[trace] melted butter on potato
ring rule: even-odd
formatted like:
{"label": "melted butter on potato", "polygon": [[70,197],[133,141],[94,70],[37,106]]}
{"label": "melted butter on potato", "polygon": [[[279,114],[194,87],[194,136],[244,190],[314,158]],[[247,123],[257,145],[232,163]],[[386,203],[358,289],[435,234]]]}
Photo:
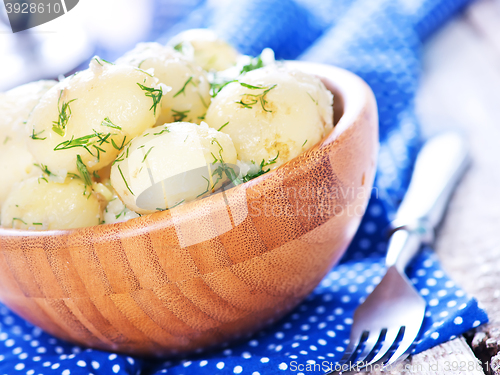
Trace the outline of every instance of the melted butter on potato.
{"label": "melted butter on potato", "polygon": [[52,87],[58,82],[55,81],[39,81],[23,85],[18,87],[0,95],[0,174],[1,178],[0,187],[0,208],[14,184],[32,176],[38,175],[41,171],[34,166],[35,160],[26,145],[26,141],[27,137],[25,132],[26,122],[32,110],[38,103],[41,97]]}
{"label": "melted butter on potato", "polygon": [[154,126],[161,110],[161,97],[168,89],[149,73],[130,66],[111,64],[94,57],[88,69],[66,79],[50,89],[42,98],[29,117],[27,125],[30,137],[28,146],[38,163],[45,165],[52,171],[64,170],[73,173],[77,173],[76,156],[80,155],[84,163],[90,171],[98,170],[112,162],[120,152],[128,141],[145,130]]}
{"label": "melted butter on potato", "polygon": [[181,51],[184,55],[207,71],[211,70],[220,71],[225,70],[237,64],[239,52],[226,42],[217,36],[216,32],[206,29],[192,29],[183,32],[172,38],[168,44],[177,50]]}
{"label": "melted butter on potato", "polygon": [[236,162],[237,156],[233,143],[228,135],[210,128],[204,123],[200,125],[189,123],[174,123],[152,129],[133,140],[123,153],[119,156],[111,171],[111,183],[118,195],[128,208],[136,212],[143,214],[151,213],[157,210],[170,208],[206,195],[218,188],[230,180],[227,174],[235,171],[230,169]]}
{"label": "melted butter on potato", "polygon": [[211,99],[209,91],[210,87],[206,74],[200,67],[190,62],[181,54],[172,48],[155,43],[142,43],[116,61],[120,64],[126,64],[148,70],[153,69],[154,75],[162,83],[173,88],[170,92],[163,96],[161,113],[156,125],[181,121],[199,123],[203,120]]}
{"label": "melted butter on potato", "polygon": [[2,226],[19,229],[45,230],[78,228],[98,225],[102,218],[102,207],[97,196],[89,191],[81,179],[68,179],[63,183],[56,183],[42,178],[32,177],[16,185],[9,194],[2,208],[1,215]]}
{"label": "melted butter on potato", "polygon": [[279,153],[276,163],[269,167],[273,169],[298,155],[321,140],[333,127],[333,96],[318,78],[301,72],[277,66],[271,66],[249,72],[241,77],[238,82],[231,83],[224,87],[213,100],[207,113],[206,120],[210,127],[221,130],[231,136],[241,161],[245,163],[254,163],[258,164],[262,161],[274,160]]}

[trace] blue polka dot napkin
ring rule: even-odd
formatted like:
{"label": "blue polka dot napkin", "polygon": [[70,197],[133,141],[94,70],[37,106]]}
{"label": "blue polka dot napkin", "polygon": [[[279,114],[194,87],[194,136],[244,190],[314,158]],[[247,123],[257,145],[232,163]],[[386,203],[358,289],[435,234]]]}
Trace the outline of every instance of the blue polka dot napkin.
{"label": "blue polka dot napkin", "polygon": [[[164,41],[170,36],[184,29],[196,27],[212,27],[242,52],[255,55],[266,47],[274,48],[277,58],[307,60],[341,66],[354,72],[367,81],[376,95],[379,110],[381,147],[375,190],[359,230],[341,263],[332,270],[308,298],[290,314],[269,328],[242,342],[236,343],[215,351],[162,361],[137,358],[78,347],[52,337],[13,314],[0,304],[0,374],[56,374],[60,375],[97,374],[239,374],[324,373],[340,359],[346,346],[354,311],[384,275],[384,258],[387,247],[386,229],[407,188],[416,154],[421,144],[419,129],[413,110],[413,100],[420,73],[419,51],[422,43],[445,21],[467,4],[469,0],[426,0],[408,1],[376,0],[255,0],[232,2],[226,8],[216,7],[199,0],[155,0],[156,7],[162,11],[155,12],[152,39]],[[416,343],[415,352],[419,352],[451,339],[488,321],[485,312],[447,276],[430,248],[424,248],[408,269],[408,275],[428,304],[422,329]],[[175,24],[175,14],[182,15],[183,19]],[[106,51],[100,51],[102,57],[106,57]],[[177,13],[168,10],[178,9]]]}

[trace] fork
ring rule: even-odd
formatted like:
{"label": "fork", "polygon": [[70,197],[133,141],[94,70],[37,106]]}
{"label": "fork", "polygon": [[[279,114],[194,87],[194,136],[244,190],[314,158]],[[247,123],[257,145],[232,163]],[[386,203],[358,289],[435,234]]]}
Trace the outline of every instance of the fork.
{"label": "fork", "polygon": [[[387,272],[375,289],[355,311],[349,342],[344,354],[336,368],[327,374],[338,374],[342,368],[352,368],[353,364],[357,370],[370,366],[381,365],[386,367],[404,359],[409,355],[413,344],[421,328],[425,314],[426,304],[403,271],[424,243],[429,244],[433,242],[435,229],[441,220],[454,188],[465,171],[470,161],[467,147],[463,138],[455,132],[447,132],[432,138],[424,144],[418,156],[409,188],[392,224],[392,235],[389,241],[386,263]],[[380,345],[380,350],[374,350]]]}

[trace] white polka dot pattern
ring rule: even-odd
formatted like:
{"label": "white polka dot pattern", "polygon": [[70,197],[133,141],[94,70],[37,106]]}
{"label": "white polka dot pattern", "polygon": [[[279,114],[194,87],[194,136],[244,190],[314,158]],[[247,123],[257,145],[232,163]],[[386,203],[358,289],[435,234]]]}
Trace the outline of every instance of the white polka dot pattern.
{"label": "white polka dot pattern", "polygon": [[[186,358],[163,361],[136,358],[77,347],[52,337],[9,312],[4,306],[0,305],[0,374],[52,375],[153,374],[233,374],[270,375],[291,372],[300,375],[324,372],[324,367],[317,371],[317,364],[334,363],[340,359],[347,345],[354,310],[380,280],[384,272],[383,260],[387,245],[384,235],[388,222],[405,191],[419,144],[419,130],[412,107],[420,66],[418,55],[420,42],[468,0],[427,0],[409,15],[393,2],[377,0],[313,0],[296,2],[292,0],[255,0],[230,2],[234,8],[223,11],[231,17],[215,17],[217,24],[203,24],[209,17],[200,17],[200,11],[185,21],[181,28],[212,26],[244,53],[257,54],[265,47],[274,47],[277,58],[296,58],[301,54],[302,59],[340,65],[362,76],[372,88],[377,98],[380,118],[380,132],[381,146],[375,191],[359,230],[341,264],[328,274],[310,296],[290,314],[273,326],[230,348]],[[486,314],[444,273],[431,249],[426,249],[413,262],[408,275],[428,304],[421,333],[414,349],[419,352],[450,339],[487,321]],[[169,9],[171,3],[182,3],[174,0],[155,0],[156,9]],[[154,24],[162,24],[157,13]],[[313,46],[303,53],[313,42]]]}

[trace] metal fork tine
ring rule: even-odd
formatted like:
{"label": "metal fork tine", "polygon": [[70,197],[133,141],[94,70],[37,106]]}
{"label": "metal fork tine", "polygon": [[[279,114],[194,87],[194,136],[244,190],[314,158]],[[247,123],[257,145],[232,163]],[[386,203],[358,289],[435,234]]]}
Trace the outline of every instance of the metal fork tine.
{"label": "metal fork tine", "polygon": [[381,335],[381,331],[370,331],[368,337],[365,342],[365,345],[362,352],[356,360],[357,363],[362,363],[368,356],[373,350],[378,342]]}
{"label": "metal fork tine", "polygon": [[[383,366],[388,366],[394,363],[399,360],[404,360],[410,353],[410,348],[414,342],[415,339],[418,334],[419,329],[415,329],[411,330],[405,330],[403,338],[400,343],[398,348],[392,356]],[[404,327],[407,328],[409,327]]]}
{"label": "metal fork tine", "polygon": [[348,362],[352,359],[355,359],[356,352],[359,346],[363,343],[366,336],[366,335],[364,331],[361,335],[357,335],[357,338],[353,339],[352,337],[350,338],[349,343],[342,357],[339,362],[340,367],[341,366]]}
{"label": "metal fork tine", "polygon": [[369,365],[373,364],[380,360],[385,356],[392,346],[397,338],[399,333],[401,329],[401,327],[397,328],[389,328],[386,333],[383,344],[379,351],[376,355],[368,364]]}

